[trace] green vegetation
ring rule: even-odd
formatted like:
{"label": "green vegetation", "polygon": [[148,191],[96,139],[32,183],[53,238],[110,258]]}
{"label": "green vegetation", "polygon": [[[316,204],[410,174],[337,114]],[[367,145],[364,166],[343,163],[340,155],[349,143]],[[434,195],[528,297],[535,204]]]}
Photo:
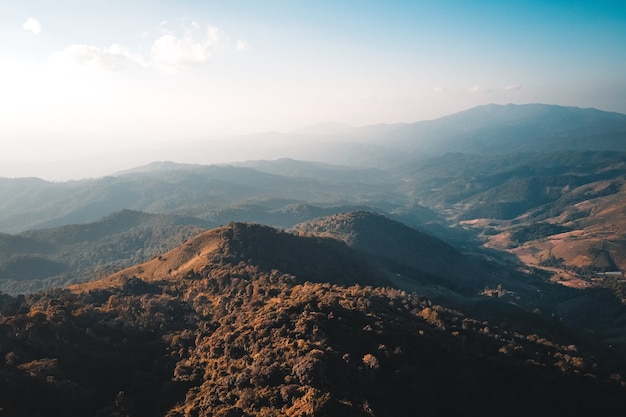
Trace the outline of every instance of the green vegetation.
{"label": "green vegetation", "polygon": [[202,220],[177,216],[157,215],[125,210],[106,217],[100,221],[83,225],[69,225],[56,228],[24,232],[20,236],[0,235],[0,290],[10,293],[34,292],[45,288],[65,286],[77,282],[92,280],[121,268],[143,261],[175,247],[185,240],[204,230],[207,223]]}

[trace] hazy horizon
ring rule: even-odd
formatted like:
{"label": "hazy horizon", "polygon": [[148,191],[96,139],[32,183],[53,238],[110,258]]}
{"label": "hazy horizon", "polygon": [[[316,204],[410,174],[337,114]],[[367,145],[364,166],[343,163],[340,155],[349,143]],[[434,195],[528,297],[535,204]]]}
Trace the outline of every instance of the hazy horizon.
{"label": "hazy horizon", "polygon": [[197,155],[191,145],[202,139],[270,131],[289,132],[302,127],[336,121],[357,126],[430,120],[489,103],[545,103],[626,113],[626,80],[622,74],[626,64],[626,3],[618,1],[520,2],[388,1],[303,2],[295,1],[187,1],[87,2],[27,0],[0,5],[0,36],[11,41],[0,45],[0,177],[39,177],[51,180],[76,179],[103,175],[160,159],[198,163],[227,162],[214,155]]}

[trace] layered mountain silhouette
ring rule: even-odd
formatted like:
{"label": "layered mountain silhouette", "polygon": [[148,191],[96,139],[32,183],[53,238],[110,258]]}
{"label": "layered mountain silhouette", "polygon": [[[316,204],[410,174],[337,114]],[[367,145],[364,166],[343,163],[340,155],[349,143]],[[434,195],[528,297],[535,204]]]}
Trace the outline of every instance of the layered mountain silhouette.
{"label": "layered mountain silhouette", "polygon": [[[0,180],[0,416],[259,416],[568,415],[623,415],[626,410],[626,329],[625,235],[626,115],[587,109],[532,104],[483,106],[432,121],[356,128],[345,125],[318,126],[285,134],[266,133],[223,142],[240,161],[225,166],[159,162],[102,178],[56,183],[30,178]],[[196,143],[194,155],[218,153],[214,143]]]}
{"label": "layered mountain silhouette", "polygon": [[211,212],[203,218],[164,214],[156,214],[127,210],[114,213],[94,222],[27,231],[16,235],[0,234],[0,291],[15,294],[31,292],[53,287],[60,287],[79,282],[93,280],[125,267],[142,262],[175,247],[185,240],[209,228],[228,223],[233,219],[240,221],[254,221],[290,227],[302,221],[352,209],[348,206],[337,206],[323,207],[283,200],[269,202],[240,205]]}
{"label": "layered mountain silhouette", "polygon": [[[91,279],[145,259],[178,245],[182,225],[171,219],[150,228],[167,226],[172,239],[157,231],[135,233],[131,236],[115,225],[114,214],[129,209],[185,219],[186,225],[209,228],[235,221],[256,222],[286,229],[314,218],[358,209],[378,212],[441,238],[458,248],[476,253],[478,244],[511,254],[529,267],[538,268],[560,283],[578,287],[609,287],[620,294],[626,294],[619,272],[626,268],[625,238],[621,212],[626,174],[626,154],[623,150],[624,115],[589,109],[533,104],[529,105],[482,106],[436,120],[406,124],[314,129],[292,133],[300,138],[290,143],[299,146],[308,142],[326,151],[327,162],[343,158],[343,165],[287,159],[240,162],[232,165],[191,165],[161,162],[98,179],[53,184],[39,179],[1,179],[0,241],[14,243],[0,244],[0,291],[19,293]],[[69,244],[67,226],[97,230],[100,226],[120,232],[105,237],[89,232],[82,241]],[[317,153],[308,151],[301,155],[314,159]],[[113,216],[113,221],[101,223],[106,216]],[[339,143],[344,148],[327,151]],[[161,245],[152,236],[163,236]]]}
{"label": "layered mountain silhouette", "polygon": [[[370,246],[359,227],[366,222],[385,224],[378,216],[359,213],[327,219],[326,233],[354,237],[347,240],[364,251],[353,250],[343,241],[328,237],[302,236],[255,224],[234,223],[199,234],[173,250],[101,280],[16,298],[1,297],[0,405],[6,415],[197,416],[324,416],[329,415],[382,416],[444,415],[467,413],[487,415],[544,413],[594,413],[614,415],[626,410],[625,389],[620,382],[619,365],[595,347],[567,332],[533,333],[506,323],[510,317],[488,320],[397,288],[386,279],[386,272],[361,254]],[[395,231],[425,240],[445,250],[446,244],[395,227]],[[431,248],[423,246],[416,256],[426,256]],[[537,315],[537,323],[550,321]],[[448,255],[460,257],[448,248]],[[554,329],[565,325],[553,322]]]}
{"label": "layered mountain silhouette", "polygon": [[[545,154],[550,162],[561,160],[555,152],[626,152],[626,115],[595,110],[537,104],[482,106],[439,119],[408,124],[368,126],[328,137],[292,134],[281,140],[267,139],[270,134],[225,142],[240,150],[231,160],[268,159],[251,163],[239,162],[237,166],[159,163],[97,179],[56,183],[33,179],[0,179],[0,193],[3,197],[0,213],[0,232],[15,233],[29,229],[90,222],[122,209],[199,216],[208,211],[261,200],[282,199],[308,203],[359,204],[383,210],[416,203],[402,186],[404,180],[416,181],[415,175],[406,179],[407,166],[416,170],[431,169],[433,162],[454,171],[475,165],[479,155],[489,169],[497,165],[497,158],[512,159],[519,165],[529,158],[532,164]],[[207,141],[205,153],[201,143],[195,145],[194,155],[211,154],[216,144]],[[262,143],[268,157],[257,153],[246,155],[246,149],[256,150]],[[450,153],[473,155],[466,162],[461,154],[452,159],[443,156]],[[453,179],[469,179],[478,172],[466,172],[470,177]],[[488,160],[487,155],[498,155]]]}
{"label": "layered mountain silhouette", "polygon": [[481,155],[489,155],[525,152],[586,151],[616,150],[622,152],[626,151],[624,136],[626,132],[626,115],[589,108],[568,107],[535,103],[531,104],[484,105],[437,119],[411,123],[381,124],[360,127],[340,126],[321,126],[298,130],[290,133],[267,132],[219,142],[211,141],[196,144],[199,151],[218,152],[222,161],[288,158],[344,165],[385,168],[393,167],[400,159],[404,161],[441,155],[451,152],[459,152]]}
{"label": "layered mountain silhouette", "polygon": [[[351,179],[342,180],[341,172],[350,173],[355,169],[328,167],[340,173],[333,175],[321,174],[316,177],[279,175],[262,172],[253,168],[228,166],[203,166],[161,163],[115,176],[96,179],[56,183],[33,179],[0,179],[0,193],[4,197],[0,207],[0,232],[17,233],[30,229],[50,228],[70,224],[94,222],[112,213],[127,209],[153,213],[224,219],[219,213],[232,209],[231,219],[236,219],[236,209],[244,209],[269,212],[290,205],[307,202],[316,205],[361,205],[365,202],[374,207],[385,204],[390,194],[381,192],[391,180],[381,181],[378,171],[355,170]],[[280,222],[280,216],[274,216],[274,221]],[[272,213],[263,213],[268,219]],[[322,173],[325,168],[321,167],[318,172]],[[368,178],[376,178],[372,183]]]}

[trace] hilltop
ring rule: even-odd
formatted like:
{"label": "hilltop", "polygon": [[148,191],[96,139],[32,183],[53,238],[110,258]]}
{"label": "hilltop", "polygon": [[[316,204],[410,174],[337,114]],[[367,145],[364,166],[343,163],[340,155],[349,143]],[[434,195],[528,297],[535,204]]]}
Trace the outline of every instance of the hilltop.
{"label": "hilltop", "polygon": [[215,264],[240,265],[252,265],[263,273],[270,273],[277,269],[282,273],[292,275],[300,281],[327,282],[335,284],[350,285],[356,284],[384,286],[389,284],[382,275],[371,269],[367,262],[341,242],[334,239],[313,236],[301,237],[266,226],[257,224],[231,223],[229,225],[209,230],[196,236],[170,251],[146,262],[120,271],[103,280],[68,287],[73,290],[86,291],[118,282],[123,282],[132,277],[148,282],[159,281],[166,279],[177,281],[182,278],[202,278],[214,272]]}
{"label": "hilltop", "polygon": [[263,221],[269,224],[290,227],[301,221],[356,208],[349,206],[336,206],[322,207],[285,200],[276,200],[239,205],[207,213],[201,218],[191,216],[149,213],[125,209],[93,222],[26,231],[16,235],[0,234],[0,291],[12,294],[27,293],[54,287],[62,287],[79,282],[93,280],[129,266],[145,261],[177,246],[182,242],[209,228],[228,223],[233,219],[240,221]]}

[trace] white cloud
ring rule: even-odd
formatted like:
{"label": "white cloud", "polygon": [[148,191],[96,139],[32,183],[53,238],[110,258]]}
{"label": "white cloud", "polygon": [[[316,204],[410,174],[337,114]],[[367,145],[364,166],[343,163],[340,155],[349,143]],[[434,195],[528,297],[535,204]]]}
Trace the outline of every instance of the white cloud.
{"label": "white cloud", "polygon": [[107,48],[100,48],[95,46],[75,44],[55,54],[51,59],[52,63],[58,66],[72,66],[104,71],[119,71],[126,63],[133,63],[141,65],[145,65],[141,57],[133,54],[126,48],[120,45],[114,44]]}
{"label": "white cloud", "polygon": [[221,46],[226,37],[225,33],[219,28],[213,26],[209,26],[206,33],[206,41],[207,45],[213,47],[217,47]]}
{"label": "white cloud", "polygon": [[434,92],[441,93],[439,92],[444,92],[446,91],[445,88],[444,88],[440,86],[435,86],[432,91]]}
{"label": "white cloud", "polygon": [[482,85],[476,85],[478,84],[474,85],[468,90],[471,93],[487,93],[491,91],[491,89],[483,87]]}
{"label": "white cloud", "polygon": [[[153,41],[148,55],[143,55],[131,52],[126,46],[115,44],[107,47],[79,44],[74,44],[53,55],[50,60],[54,67],[68,69],[74,67],[109,72],[118,71],[130,65],[136,65],[147,68],[155,68],[163,72],[172,73],[180,72],[209,62],[214,51],[227,46],[233,47],[227,43],[227,35],[217,27],[208,26],[206,30],[202,30],[197,22],[192,21],[183,28],[181,33],[165,28],[167,22],[163,21],[160,25],[161,35]],[[245,49],[249,46],[244,41],[240,41],[235,44],[235,49]],[[148,32],[143,32],[140,37],[145,38],[149,36]]]}
{"label": "white cloud", "polygon": [[22,27],[23,29],[31,32],[36,35],[38,35],[41,33],[42,29],[41,25],[38,20],[31,17],[30,17],[23,23]]}
{"label": "white cloud", "polygon": [[250,48],[249,43],[243,40],[239,40],[236,44],[236,49],[242,51],[247,50]]}
{"label": "white cloud", "polygon": [[511,84],[504,87],[504,90],[508,91],[512,91],[519,90],[523,87],[522,86],[518,84]]}
{"label": "white cloud", "polygon": [[215,27],[209,26],[204,36],[196,36],[199,26],[196,22],[192,22],[191,26],[185,29],[182,37],[177,36],[173,32],[167,31],[152,44],[150,62],[163,71],[171,73],[178,72],[206,63],[210,60],[212,51],[221,46],[224,35],[222,31]]}
{"label": "white cloud", "polygon": [[152,62],[161,69],[166,72],[177,72],[195,65],[207,62],[210,58],[210,52],[207,46],[189,39],[180,39],[171,34],[167,34],[162,36],[153,43],[151,53]]}

